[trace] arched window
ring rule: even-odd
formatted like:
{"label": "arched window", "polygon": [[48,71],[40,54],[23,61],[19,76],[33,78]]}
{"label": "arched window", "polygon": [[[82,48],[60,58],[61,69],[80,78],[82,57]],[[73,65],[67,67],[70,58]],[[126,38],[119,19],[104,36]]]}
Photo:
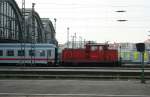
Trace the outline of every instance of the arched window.
{"label": "arched window", "polygon": [[19,29],[19,25],[17,16],[14,9],[12,7],[8,2],[2,1],[4,2],[0,2],[0,39],[6,39],[15,40],[19,40],[19,31],[20,33]]}
{"label": "arched window", "polygon": [[[43,25],[39,16],[35,11],[33,14],[33,18],[32,15],[32,10],[26,10],[26,15],[27,13],[26,18],[26,28],[27,36],[26,34],[27,42],[31,42],[34,41],[36,43],[44,43],[44,41],[45,37],[43,37],[44,35],[44,30],[43,32],[44,28]],[[34,22],[34,23],[31,22],[35,21]]]}

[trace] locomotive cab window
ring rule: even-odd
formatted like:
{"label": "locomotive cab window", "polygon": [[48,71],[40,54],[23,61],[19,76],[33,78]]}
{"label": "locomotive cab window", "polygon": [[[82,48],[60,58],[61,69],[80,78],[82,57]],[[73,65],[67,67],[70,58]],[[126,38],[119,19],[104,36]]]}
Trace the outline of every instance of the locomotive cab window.
{"label": "locomotive cab window", "polygon": [[94,51],[98,49],[98,47],[96,46],[91,46],[91,51]]}
{"label": "locomotive cab window", "polygon": [[6,54],[8,56],[14,56],[14,50],[8,50]]}
{"label": "locomotive cab window", "polygon": [[3,56],[3,50],[0,50],[0,56]]}
{"label": "locomotive cab window", "polygon": [[25,51],[23,50],[18,50],[18,56],[25,56]]}
{"label": "locomotive cab window", "polygon": [[104,49],[103,48],[102,46],[99,46],[99,49],[100,51]]}

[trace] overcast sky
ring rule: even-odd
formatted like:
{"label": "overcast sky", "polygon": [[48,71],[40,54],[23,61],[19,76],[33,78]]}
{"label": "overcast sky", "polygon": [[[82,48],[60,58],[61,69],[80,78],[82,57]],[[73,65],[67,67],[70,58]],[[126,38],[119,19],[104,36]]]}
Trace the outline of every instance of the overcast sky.
{"label": "overcast sky", "polygon": [[[71,28],[70,29],[70,41],[75,32],[76,34],[77,32],[77,40],[79,40],[79,36],[83,37],[82,38],[82,39],[91,40],[99,42],[104,42],[108,41],[113,42],[142,42],[149,38],[148,35],[150,35],[150,23],[150,0],[26,0],[26,8],[31,8],[33,2],[36,3],[35,8],[36,10],[39,14],[41,18],[50,18],[53,23],[54,23],[54,18],[58,19],[57,20],[56,31],[56,37],[60,44],[61,43],[65,43],[67,40],[67,27]],[[119,19],[125,19],[129,21],[123,22],[118,22]],[[118,10],[124,10],[127,12],[121,13],[115,12]],[[21,9],[21,1],[23,0],[16,0]]]}

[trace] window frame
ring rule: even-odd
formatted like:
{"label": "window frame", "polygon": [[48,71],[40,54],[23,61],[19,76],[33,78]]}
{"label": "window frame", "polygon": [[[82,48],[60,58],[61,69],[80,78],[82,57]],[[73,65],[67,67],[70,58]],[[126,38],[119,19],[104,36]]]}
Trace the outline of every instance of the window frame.
{"label": "window frame", "polygon": [[0,56],[3,56],[5,54],[3,52],[5,51],[1,50],[0,51]]}
{"label": "window frame", "polygon": [[42,57],[46,56],[46,54],[45,50],[40,50],[39,52],[39,56]]}
{"label": "window frame", "polygon": [[30,56],[36,56],[36,52],[35,54],[36,50],[28,50],[29,57]]}
{"label": "window frame", "polygon": [[47,56],[50,57],[52,56],[52,50],[47,50]]}
{"label": "window frame", "polygon": [[[24,56],[25,56],[25,50],[17,50],[17,56],[21,56],[19,57]],[[20,53],[19,54],[19,52],[20,52]],[[22,52],[24,53],[21,53]]]}
{"label": "window frame", "polygon": [[15,54],[14,50],[6,50],[6,56],[11,56],[9,57],[15,56]]}

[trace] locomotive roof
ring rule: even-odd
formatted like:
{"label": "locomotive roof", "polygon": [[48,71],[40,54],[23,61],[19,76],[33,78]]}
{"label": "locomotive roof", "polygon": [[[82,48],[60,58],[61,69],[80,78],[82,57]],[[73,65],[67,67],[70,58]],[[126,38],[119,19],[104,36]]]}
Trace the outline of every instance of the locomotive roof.
{"label": "locomotive roof", "polygon": [[109,44],[96,43],[88,43],[85,45],[96,46],[109,46]]}

